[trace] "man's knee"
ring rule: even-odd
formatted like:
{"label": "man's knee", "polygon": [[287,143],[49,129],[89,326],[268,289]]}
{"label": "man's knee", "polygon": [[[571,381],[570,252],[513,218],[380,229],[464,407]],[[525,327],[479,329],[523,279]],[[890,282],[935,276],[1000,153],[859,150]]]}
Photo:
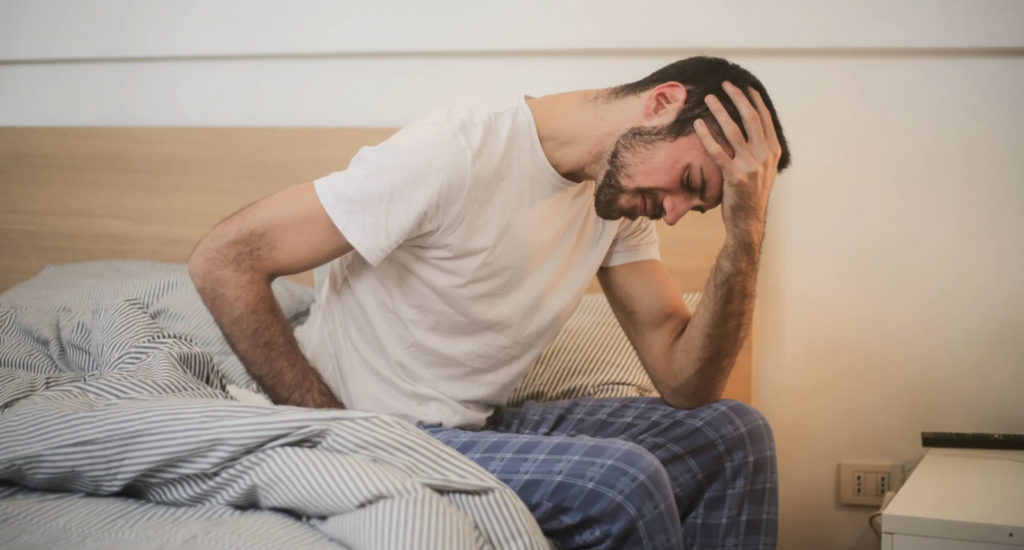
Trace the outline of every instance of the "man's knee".
{"label": "man's knee", "polygon": [[568,460],[560,482],[563,486],[556,490],[574,494],[574,511],[590,519],[578,518],[587,524],[594,525],[593,521],[608,528],[606,532],[592,534],[606,538],[604,544],[611,543],[610,548],[639,546],[648,547],[664,547],[662,540],[674,540],[678,535],[678,513],[675,507],[671,483],[664,467],[654,455],[639,445],[621,440],[599,440],[581,456]]}
{"label": "man's knee", "polygon": [[741,452],[754,456],[774,455],[774,438],[770,424],[763,414],[753,407],[745,403],[730,399],[724,399],[706,406],[710,409],[719,439],[732,452]]}
{"label": "man's knee", "polygon": [[560,474],[567,482],[575,485],[580,492],[579,498],[596,504],[599,500],[613,507],[631,508],[638,502],[645,502],[652,498],[671,494],[670,486],[667,473],[658,458],[638,444],[625,441],[608,439],[597,439],[580,455],[566,460]]}
{"label": "man's knee", "polygon": [[636,507],[636,503],[646,503],[652,499],[671,498],[672,494],[670,481],[663,465],[656,456],[640,445],[635,443],[624,441],[615,441],[610,443],[618,448],[619,452],[614,461],[614,466],[608,473],[614,481],[614,486],[624,501],[624,506]]}

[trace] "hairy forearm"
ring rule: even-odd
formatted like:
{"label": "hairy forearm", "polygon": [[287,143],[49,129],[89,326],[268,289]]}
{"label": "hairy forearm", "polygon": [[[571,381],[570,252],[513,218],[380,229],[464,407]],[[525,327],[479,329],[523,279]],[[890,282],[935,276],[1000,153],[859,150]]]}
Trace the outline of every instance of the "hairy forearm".
{"label": "hairy forearm", "polygon": [[728,81],[721,85],[741,117],[742,131],[717,96],[708,95],[704,99],[729,145],[723,146],[712,133],[704,120],[697,120],[693,127],[702,145],[721,171],[723,180],[721,205],[726,232],[726,240],[705,290],[705,294],[693,317],[683,324],[673,339],[670,395],[666,398],[672,404],[683,407],[697,406],[719,398],[751,325],[761,245],[763,239],[768,202],[782,155],[782,145],[773,125],[770,111],[757,89],[742,90]]}
{"label": "hairy forearm", "polygon": [[199,267],[190,262],[190,271],[199,293],[233,349],[247,369],[275,403],[318,408],[341,408],[342,405],[303,355],[290,326],[272,292],[269,280],[263,276],[232,271],[224,265],[219,268]]}
{"label": "hairy forearm", "polygon": [[672,356],[676,382],[665,399],[679,408],[691,408],[711,402],[720,398],[741,347],[749,333],[752,320],[761,243],[761,232],[729,235],[717,259],[696,312],[674,343]]}

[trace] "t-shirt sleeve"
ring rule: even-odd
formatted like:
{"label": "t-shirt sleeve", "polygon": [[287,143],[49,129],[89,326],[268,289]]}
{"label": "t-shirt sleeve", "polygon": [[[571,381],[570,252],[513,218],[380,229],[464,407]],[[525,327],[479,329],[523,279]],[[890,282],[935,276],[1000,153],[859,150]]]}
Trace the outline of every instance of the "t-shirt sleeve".
{"label": "t-shirt sleeve", "polygon": [[607,267],[652,259],[660,259],[660,253],[658,243],[658,237],[652,220],[642,217],[635,220],[621,219],[618,231],[601,265]]}
{"label": "t-shirt sleeve", "polygon": [[438,123],[418,123],[406,127],[379,145],[361,148],[346,170],[331,174],[314,182],[317,195],[328,215],[339,230],[365,260],[375,267],[403,242],[430,235],[442,226],[468,176],[468,153],[464,143],[449,126]]}

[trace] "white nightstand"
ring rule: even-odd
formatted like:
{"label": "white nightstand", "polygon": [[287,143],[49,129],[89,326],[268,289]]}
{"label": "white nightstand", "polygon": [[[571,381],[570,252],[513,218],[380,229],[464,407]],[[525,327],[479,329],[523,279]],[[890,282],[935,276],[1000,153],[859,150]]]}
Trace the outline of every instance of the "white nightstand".
{"label": "white nightstand", "polygon": [[1019,550],[1024,547],[1024,451],[1010,451],[951,449],[931,449],[882,513],[882,550]]}

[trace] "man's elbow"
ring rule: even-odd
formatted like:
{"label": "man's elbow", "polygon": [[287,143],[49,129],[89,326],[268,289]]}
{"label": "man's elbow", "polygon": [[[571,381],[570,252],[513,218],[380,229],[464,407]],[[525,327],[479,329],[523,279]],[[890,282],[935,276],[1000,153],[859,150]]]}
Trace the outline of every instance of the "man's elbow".
{"label": "man's elbow", "polygon": [[190,255],[187,264],[188,273],[200,295],[203,295],[205,290],[215,284],[215,278],[223,272],[222,251],[218,251],[207,236],[198,243]]}
{"label": "man's elbow", "polygon": [[187,261],[189,274],[198,292],[205,298],[209,292],[222,292],[225,288],[232,291],[244,288],[269,286],[276,276],[268,272],[256,259],[260,256],[259,248],[248,240],[226,239],[216,235],[216,231],[200,240]]}
{"label": "man's elbow", "polygon": [[668,391],[662,392],[662,399],[667,403],[673,407],[684,410],[689,410],[704,406],[715,402],[721,399],[724,388],[714,386],[691,384],[684,384]]}

